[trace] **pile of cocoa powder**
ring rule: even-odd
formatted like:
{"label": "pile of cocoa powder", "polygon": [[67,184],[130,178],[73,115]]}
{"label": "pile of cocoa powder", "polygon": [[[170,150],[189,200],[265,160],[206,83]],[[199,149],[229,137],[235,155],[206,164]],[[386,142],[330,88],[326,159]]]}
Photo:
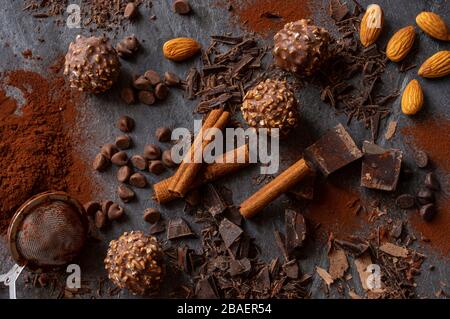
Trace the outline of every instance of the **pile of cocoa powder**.
{"label": "pile of cocoa powder", "polygon": [[[89,201],[95,194],[95,187],[92,180],[89,176],[89,165],[74,147],[77,143],[76,122],[77,105],[82,101],[81,96],[67,87],[61,74],[51,74],[47,77],[30,71],[20,70],[6,72],[0,75],[0,150],[2,157],[0,164],[0,233],[4,233],[7,229],[10,219],[18,207],[32,196],[43,191],[54,190],[66,191],[83,202]],[[57,67],[52,70],[59,73]]]}

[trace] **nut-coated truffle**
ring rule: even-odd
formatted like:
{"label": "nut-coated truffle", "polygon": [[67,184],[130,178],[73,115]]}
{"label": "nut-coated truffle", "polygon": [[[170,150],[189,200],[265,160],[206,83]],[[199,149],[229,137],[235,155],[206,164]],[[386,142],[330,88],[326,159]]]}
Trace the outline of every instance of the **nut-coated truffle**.
{"label": "nut-coated truffle", "polygon": [[117,239],[110,242],[108,252],[104,261],[106,271],[107,269],[109,279],[116,285],[122,289],[126,288],[134,294],[143,295],[148,292],[157,291],[161,282],[163,273],[162,266],[162,250],[156,238],[152,236],[146,236],[142,231],[126,232]]}
{"label": "nut-coated truffle", "polygon": [[331,40],[330,36],[327,30],[313,25],[309,19],[303,19],[293,22],[287,23],[274,37],[274,45],[273,54],[276,65],[285,70],[293,73],[299,76],[312,76],[330,56],[330,49],[329,47]]}
{"label": "nut-coated truffle", "polygon": [[107,38],[103,37],[86,37],[78,35],[75,40],[69,45],[69,49],[65,57],[65,66],[64,73],[68,78],[71,86],[88,93],[101,93],[109,89],[118,78],[120,71],[120,62],[116,50],[112,47]]}
{"label": "nut-coated truffle", "polygon": [[[244,118],[251,127],[258,128],[269,128],[267,129],[279,128],[280,138],[286,135],[297,125],[298,121],[297,102],[293,93],[290,89],[285,81],[267,79],[261,82],[252,89],[246,93],[241,109]],[[271,130],[269,132],[274,133]]]}

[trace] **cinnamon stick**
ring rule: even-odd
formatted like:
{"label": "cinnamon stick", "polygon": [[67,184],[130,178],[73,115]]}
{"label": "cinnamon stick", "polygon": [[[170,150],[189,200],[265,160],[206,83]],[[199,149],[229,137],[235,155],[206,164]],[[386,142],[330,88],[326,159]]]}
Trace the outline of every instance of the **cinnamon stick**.
{"label": "cinnamon stick", "polygon": [[222,109],[214,109],[208,115],[199,133],[196,137],[188,152],[168,185],[168,190],[179,197],[184,197],[191,186],[196,182],[196,178],[203,164],[202,162],[198,163],[195,160],[196,152],[200,152],[201,156],[205,147],[211,140],[210,136],[206,136],[207,130],[212,128],[223,129],[228,121],[230,114]]}
{"label": "cinnamon stick", "polygon": [[240,205],[240,214],[247,219],[252,217],[281,195],[286,192],[303,179],[311,170],[303,158],[295,163],[270,182],[264,186]]}
{"label": "cinnamon stick", "polygon": [[[247,144],[246,144],[238,148],[224,154],[217,156],[217,160],[213,163],[206,166],[200,171],[196,179],[196,182],[191,185],[190,190],[194,189],[204,184],[217,180],[230,174],[248,165],[249,165],[249,149]],[[169,186],[174,176],[172,176],[153,185],[154,192],[153,199],[160,204],[164,204],[169,202],[178,198],[175,194],[169,191]],[[231,153],[235,154],[235,159],[241,158],[238,156],[242,156],[246,160],[242,163],[235,162],[227,164],[226,159]]]}

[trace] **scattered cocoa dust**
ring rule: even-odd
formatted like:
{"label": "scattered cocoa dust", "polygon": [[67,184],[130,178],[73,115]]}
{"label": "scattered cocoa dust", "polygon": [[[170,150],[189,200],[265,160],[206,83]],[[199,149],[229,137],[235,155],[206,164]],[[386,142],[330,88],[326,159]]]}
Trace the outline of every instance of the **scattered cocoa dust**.
{"label": "scattered cocoa dust", "polygon": [[437,176],[440,182],[442,190],[436,195],[437,199],[438,215],[430,222],[424,222],[418,214],[411,214],[410,218],[411,224],[415,230],[431,241],[430,244],[445,255],[450,255],[450,181],[449,177],[450,167],[450,120],[443,117],[431,117],[424,120],[417,121],[412,125],[402,128],[401,131],[405,138],[405,142],[413,149],[419,149],[425,151],[429,156],[433,164],[437,170]]}
{"label": "scattered cocoa dust", "polygon": [[282,29],[285,23],[311,17],[311,13],[315,6],[313,0],[227,0],[222,0],[218,3],[223,6],[226,5],[232,7],[231,14],[240,24],[250,31],[257,32],[263,34],[268,34]]}
{"label": "scattered cocoa dust", "polygon": [[308,207],[306,217],[312,222],[314,226],[320,224],[320,232],[327,236],[330,232],[339,237],[345,237],[351,235],[355,235],[355,231],[363,228],[362,219],[359,215],[361,204],[359,194],[349,186],[343,185],[328,178],[326,182],[319,186],[315,193],[315,199]]}
{"label": "scattered cocoa dust", "polygon": [[[51,190],[59,190],[66,191],[83,202],[89,201],[94,196],[96,188],[89,175],[88,165],[74,147],[79,137],[76,132],[77,105],[82,101],[79,93],[71,91],[65,84],[64,79],[60,74],[52,74],[47,78],[31,71],[18,70],[1,73],[0,88],[0,150],[2,157],[0,164],[0,233],[4,233],[15,210],[30,197],[41,192]],[[24,102],[20,106],[21,99],[16,99],[7,95],[13,89],[22,95]],[[54,66],[52,71],[60,69]]]}

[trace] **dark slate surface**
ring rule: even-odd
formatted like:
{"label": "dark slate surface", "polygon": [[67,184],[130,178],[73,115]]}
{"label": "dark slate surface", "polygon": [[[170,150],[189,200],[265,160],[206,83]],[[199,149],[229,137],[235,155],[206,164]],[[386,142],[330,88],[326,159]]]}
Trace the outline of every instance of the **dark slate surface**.
{"label": "dark slate surface", "polygon": [[[189,36],[197,39],[206,46],[210,42],[208,34],[219,34],[229,31],[239,32],[228,21],[227,12],[212,5],[213,0],[192,1],[196,13],[185,18],[172,13],[168,1],[154,1],[153,9],[141,8],[142,18],[136,23],[127,26],[115,36],[114,42],[134,32],[142,43],[144,48],[134,62],[123,62],[124,79],[134,73],[142,73],[150,67],[162,73],[168,70],[183,76],[189,68],[198,61],[176,64],[163,59],[160,48],[165,41],[175,36]],[[130,153],[138,153],[146,143],[155,142],[153,132],[158,126],[183,127],[192,128],[194,102],[184,100],[181,94],[174,89],[166,102],[151,108],[143,105],[125,106],[118,98],[118,90],[112,90],[108,94],[90,98],[81,108],[80,126],[86,134],[86,143],[80,147],[89,159],[94,156],[102,144],[113,141],[120,132],[114,127],[119,115],[128,115],[136,119],[136,128],[131,136],[136,145]],[[0,15],[0,71],[22,68],[45,73],[46,66],[65,52],[69,43],[78,33],[89,34],[87,29],[71,29],[54,24],[52,19],[33,20],[30,14],[21,10],[22,1],[4,1]],[[281,147],[281,167],[285,168],[300,156],[303,149],[329,128],[346,120],[343,116],[336,116],[332,109],[320,101],[318,88],[306,86],[296,93],[301,103],[301,126]],[[125,221],[115,224],[103,234],[100,242],[89,243],[79,262],[84,280],[96,290],[97,279],[106,277],[102,263],[109,241],[127,230],[149,230],[142,218],[143,209],[156,206],[149,197],[150,189],[137,190],[139,200],[126,206],[127,216]],[[413,23],[417,13],[424,10],[440,12],[449,23],[450,6],[446,0],[424,1],[400,1],[378,0],[379,4],[384,8],[386,25],[380,43],[385,43],[394,30]],[[280,254],[273,239],[273,229],[283,229],[284,210],[288,205],[286,197],[282,197],[268,207],[265,212],[253,220],[245,223],[245,229],[261,248],[264,258],[269,259]],[[429,257],[423,265],[424,272],[417,279],[419,296],[434,297],[434,292],[440,288],[440,282],[449,282],[450,272],[447,259],[439,257],[437,253],[426,246],[418,249]],[[448,114],[449,88],[450,78],[438,80],[423,80],[426,91],[426,107],[418,117],[425,117],[430,114]],[[234,176],[219,183],[235,191],[233,197],[235,203],[239,203],[258,188],[251,180],[259,175],[259,168],[255,166]],[[302,272],[312,272],[315,265],[328,268],[324,244],[316,242],[308,245],[300,263]],[[415,59],[418,63],[438,50],[449,49],[449,45],[431,39],[419,31],[416,43],[420,48]],[[55,297],[59,293],[48,289],[24,287],[25,273],[18,281],[18,296],[30,298]],[[95,176],[103,187],[101,197],[119,201],[115,193],[116,184],[115,171]],[[394,87],[403,88],[415,75],[416,69],[401,75],[393,64],[389,64],[386,81]],[[401,114],[398,98],[393,104],[390,118],[382,123],[380,132],[384,132],[385,124],[392,119],[398,120],[400,128],[412,121]],[[4,238],[0,238],[0,272],[6,272],[12,264]],[[183,203],[174,203],[161,209],[165,218],[181,216],[191,220],[183,211]],[[350,131],[360,145],[371,134],[355,121],[350,125]],[[391,141],[383,141],[383,133],[377,143],[383,146],[391,146],[406,150],[401,136],[398,132]],[[324,298],[321,288],[322,280],[315,275],[312,287],[312,297]],[[352,166],[340,175],[356,186],[359,178],[350,172],[359,170]],[[171,273],[161,295],[166,296],[171,287],[179,282],[179,276]],[[33,54],[43,57],[43,62],[21,58],[21,51],[32,48]],[[353,279],[350,286],[355,286],[358,293],[362,293],[357,273],[352,269]],[[333,30],[335,25],[327,18],[319,18],[317,22]],[[179,244],[186,243],[197,248],[198,240],[180,240]],[[0,298],[7,298],[8,290],[0,287]],[[394,209],[388,212],[398,218],[406,217]],[[192,229],[199,234],[200,226],[191,222]],[[433,273],[426,270],[430,264],[438,266]],[[417,185],[420,174],[416,174],[411,186]],[[331,298],[343,297],[332,289]],[[124,290],[117,297],[131,297]],[[406,153],[405,164],[411,163],[411,157]],[[150,183],[159,180],[148,174]],[[373,1],[360,0],[365,7]],[[148,17],[153,14],[158,18],[149,22]],[[386,201],[392,202],[393,195],[387,195]],[[45,43],[39,43],[38,38],[46,38]]]}

